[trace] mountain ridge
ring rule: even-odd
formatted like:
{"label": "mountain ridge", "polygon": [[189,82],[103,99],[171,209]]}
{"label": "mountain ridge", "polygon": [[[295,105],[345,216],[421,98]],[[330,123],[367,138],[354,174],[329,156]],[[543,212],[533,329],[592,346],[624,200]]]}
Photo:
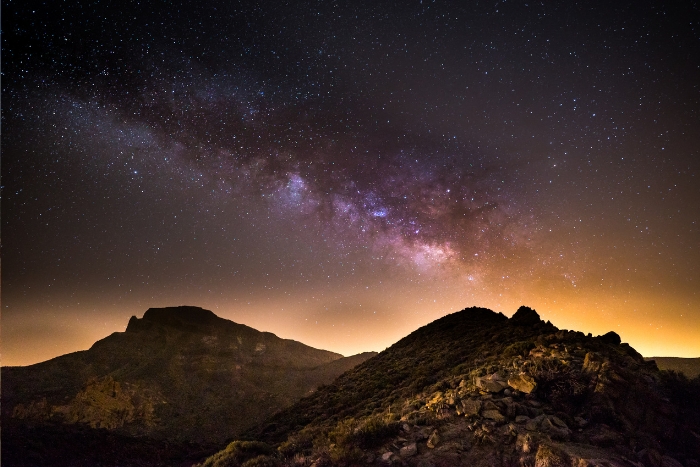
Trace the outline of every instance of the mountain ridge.
{"label": "mountain ridge", "polygon": [[119,434],[180,442],[221,443],[312,391],[373,354],[348,357],[312,347],[218,317],[213,312],[198,307],[183,306],[147,309],[142,318],[132,317],[124,332],[116,332],[96,342],[87,350],[76,352],[25,367],[2,367],[2,418],[20,423],[82,424],[97,429],[107,429]]}
{"label": "mountain ridge", "polygon": [[650,361],[654,361],[661,370],[666,370],[680,372],[690,379],[700,376],[700,357],[696,358],[672,357],[650,357],[644,359]]}
{"label": "mountain ridge", "polygon": [[659,371],[654,362],[645,362],[643,357],[613,332],[594,337],[577,331],[562,330],[540,319],[535,310],[522,306],[511,319],[485,308],[471,308],[445,316],[413,332],[373,358],[366,361],[271,418],[202,464],[206,467],[255,465],[311,467],[368,465],[383,466],[393,465],[429,467],[456,466],[500,466],[697,467],[700,459],[700,380],[687,381],[675,374]]}

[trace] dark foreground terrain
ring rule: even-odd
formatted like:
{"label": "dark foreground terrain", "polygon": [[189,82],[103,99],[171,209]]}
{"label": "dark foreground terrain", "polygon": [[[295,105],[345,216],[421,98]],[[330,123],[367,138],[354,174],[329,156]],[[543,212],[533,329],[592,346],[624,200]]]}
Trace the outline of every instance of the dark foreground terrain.
{"label": "dark foreground terrain", "polygon": [[151,465],[231,467],[296,466],[348,466],[655,467],[700,467],[700,377],[690,380],[682,373],[660,370],[654,361],[647,361],[613,332],[598,337],[556,328],[531,309],[522,306],[512,318],[481,308],[465,309],[424,326],[376,356],[363,355],[346,359],[229,322],[199,309],[164,309],[147,312],[143,319],[132,318],[126,333],[110,336],[85,354],[74,354],[31,367],[3,369],[3,465],[147,466]]}
{"label": "dark foreground terrain", "polygon": [[614,333],[596,337],[562,329],[541,321],[535,311],[523,306],[511,319],[486,309],[473,308],[449,315],[424,327],[268,420],[264,425],[205,461],[204,466],[315,466],[393,465],[426,467],[451,466],[591,466],[698,467],[700,458],[700,382],[676,373],[659,371],[654,362],[648,362]]}

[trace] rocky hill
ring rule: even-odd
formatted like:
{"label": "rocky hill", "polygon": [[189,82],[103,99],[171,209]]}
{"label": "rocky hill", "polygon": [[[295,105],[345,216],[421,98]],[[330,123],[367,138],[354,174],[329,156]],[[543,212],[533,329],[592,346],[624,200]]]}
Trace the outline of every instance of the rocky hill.
{"label": "rocky hill", "polygon": [[700,458],[700,381],[659,370],[612,332],[596,337],[573,331],[560,330],[548,322],[542,322],[535,311],[522,306],[512,318],[482,308],[471,308],[447,316],[420,329],[275,416],[202,464],[206,466],[321,466],[390,465],[431,467],[448,466],[517,466],[698,467]]}
{"label": "rocky hill", "polygon": [[[15,433],[42,433],[46,436],[61,437],[62,430],[77,430],[92,439],[115,439],[119,437],[139,437],[141,444],[149,440],[210,445],[227,441],[313,391],[321,384],[329,383],[342,373],[375,354],[371,353],[345,358],[338,354],[314,348],[220,318],[210,311],[195,307],[150,308],[141,319],[132,317],[125,332],[115,333],[95,343],[89,350],[73,353],[31,366],[2,368],[3,440]],[[3,442],[3,464],[12,448]],[[88,427],[98,431],[84,431]]]}

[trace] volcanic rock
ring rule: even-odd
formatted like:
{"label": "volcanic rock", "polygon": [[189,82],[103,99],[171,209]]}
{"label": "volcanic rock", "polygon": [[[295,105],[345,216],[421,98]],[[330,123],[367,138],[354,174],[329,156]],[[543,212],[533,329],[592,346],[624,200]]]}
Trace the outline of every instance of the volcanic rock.
{"label": "volcanic rock", "polygon": [[536,389],[537,385],[534,379],[530,376],[526,374],[520,374],[512,376],[508,379],[508,385],[517,390],[526,394],[530,394]]}

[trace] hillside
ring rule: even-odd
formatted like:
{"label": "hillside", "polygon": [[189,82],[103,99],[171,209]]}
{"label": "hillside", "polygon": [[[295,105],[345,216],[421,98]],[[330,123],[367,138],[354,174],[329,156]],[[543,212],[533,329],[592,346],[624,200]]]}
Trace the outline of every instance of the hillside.
{"label": "hillside", "polygon": [[523,306],[511,319],[486,309],[472,308],[446,316],[420,329],[275,416],[206,461],[204,466],[300,466],[403,465],[429,467],[448,466],[591,466],[698,467],[700,449],[700,380],[689,381],[659,370],[653,362],[648,362],[613,332],[598,337],[561,329],[541,321],[535,311]]}
{"label": "hillside", "polygon": [[[116,436],[137,437],[144,443],[160,440],[176,443],[200,443],[208,446],[228,440],[313,391],[321,384],[328,383],[340,374],[374,354],[366,354],[345,358],[338,354],[314,348],[220,318],[210,311],[195,307],[150,308],[141,318],[131,317],[125,332],[115,333],[95,343],[89,350],[72,353],[29,367],[2,367],[2,396],[3,438],[13,435],[7,430],[22,433],[46,431],[45,436],[60,437],[61,427],[72,425],[86,437],[112,439]],[[6,443],[3,447],[3,462],[7,457]],[[84,431],[85,426],[97,431]]]}
{"label": "hillside", "polygon": [[691,379],[700,376],[700,358],[690,358],[668,357],[651,357],[644,360],[653,360],[659,369],[678,372],[684,374],[686,377]]}

